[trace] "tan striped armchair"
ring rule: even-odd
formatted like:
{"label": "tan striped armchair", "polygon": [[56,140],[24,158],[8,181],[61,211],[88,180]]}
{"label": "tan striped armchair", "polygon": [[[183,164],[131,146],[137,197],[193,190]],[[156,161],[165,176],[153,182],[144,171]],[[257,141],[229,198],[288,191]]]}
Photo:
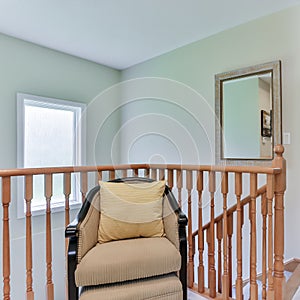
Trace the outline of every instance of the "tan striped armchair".
{"label": "tan striped armchair", "polygon": [[[144,300],[149,299],[176,300],[187,299],[187,250],[186,231],[187,219],[180,209],[172,192],[164,182],[160,182],[145,178],[124,178],[102,183],[90,191],[77,217],[66,229],[65,236],[69,239],[68,258],[68,290],[69,300],[91,300],[96,299],[115,300]],[[154,188],[156,193],[162,191],[160,199],[150,200]],[[120,202],[121,195],[115,193],[125,193],[130,196]],[[158,215],[150,220],[153,212]],[[132,224],[128,225],[129,214]],[[141,223],[143,218],[147,219],[145,223]]]}

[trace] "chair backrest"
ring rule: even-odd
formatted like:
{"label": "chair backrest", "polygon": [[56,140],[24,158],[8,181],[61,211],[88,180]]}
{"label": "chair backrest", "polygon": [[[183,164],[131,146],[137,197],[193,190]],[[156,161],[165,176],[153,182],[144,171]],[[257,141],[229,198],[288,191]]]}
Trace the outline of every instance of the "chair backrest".
{"label": "chair backrest", "polygon": [[[99,224],[101,216],[100,209],[100,186],[96,186],[89,192],[83,205],[78,215],[81,230],[79,232],[78,257],[78,263],[88,250],[97,243],[99,239],[98,232]],[[163,230],[167,238],[174,244],[177,249],[179,249],[178,224],[176,215],[180,210],[177,202],[173,194],[167,185],[165,184],[162,204]],[[126,183],[130,184],[147,183],[151,183],[156,181],[148,178],[138,177],[128,177],[126,178],[122,178],[111,180],[112,183]]]}

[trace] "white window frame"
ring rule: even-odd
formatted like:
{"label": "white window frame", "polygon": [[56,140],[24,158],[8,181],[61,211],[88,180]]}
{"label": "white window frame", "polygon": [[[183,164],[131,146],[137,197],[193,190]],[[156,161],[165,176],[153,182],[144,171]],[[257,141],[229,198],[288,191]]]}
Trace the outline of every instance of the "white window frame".
{"label": "white window frame", "polygon": [[[75,158],[74,165],[76,166],[85,165],[86,161],[86,120],[84,112],[86,108],[86,104],[78,102],[64,100],[28,94],[22,93],[17,93],[17,168],[24,168],[24,145],[25,123],[25,104],[31,104],[38,107],[50,108],[70,111],[74,112],[75,120],[74,128],[76,128],[75,140],[74,144],[75,150]],[[17,187],[17,218],[25,218],[26,208],[24,198],[24,178],[18,178]],[[79,185],[75,183],[74,199],[70,199],[70,208],[73,209],[81,207],[81,197]],[[62,195],[62,200],[51,204],[51,211],[53,212],[64,211],[65,201],[63,193]],[[44,205],[35,205],[32,201],[31,210],[33,215],[40,215],[45,213],[46,199]],[[76,182],[80,179],[76,174]]]}

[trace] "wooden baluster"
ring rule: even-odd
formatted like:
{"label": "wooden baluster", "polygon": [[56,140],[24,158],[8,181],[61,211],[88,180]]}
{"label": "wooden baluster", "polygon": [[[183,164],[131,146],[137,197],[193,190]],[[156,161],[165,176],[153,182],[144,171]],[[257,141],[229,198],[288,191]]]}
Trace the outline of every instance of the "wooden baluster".
{"label": "wooden baluster", "polygon": [[[196,237],[192,235],[192,257],[194,258],[196,250],[195,248],[196,244],[195,237],[196,239]],[[194,269],[193,267],[193,272],[192,276],[193,276],[192,288],[194,288],[194,281],[195,283],[194,274]],[[193,266],[194,268],[194,263]],[[189,273],[189,268],[188,271]]]}
{"label": "wooden baluster", "polygon": [[167,182],[168,186],[170,189],[171,191],[173,188],[174,182],[173,171],[172,169],[168,169],[167,175],[168,173]]}
{"label": "wooden baluster", "polygon": [[2,254],[3,258],[3,300],[10,300],[10,240],[9,217],[9,207],[11,199],[11,177],[2,177],[2,196],[3,218],[3,229],[2,227],[3,233],[3,250]]}
{"label": "wooden baluster", "polygon": [[[194,259],[195,251],[195,236],[192,235],[192,253]],[[194,277],[194,274],[193,275]]]}
{"label": "wooden baluster", "polygon": [[47,300],[53,300],[54,298],[54,286],[52,280],[52,248],[51,227],[51,208],[52,186],[52,174],[46,174],[45,177],[45,187],[46,209],[46,270],[47,282],[46,286],[47,292]]}
{"label": "wooden baluster", "polygon": [[151,169],[151,179],[156,180],[157,180],[157,169]]}
{"label": "wooden baluster", "polygon": [[221,186],[221,190],[223,197],[223,220],[224,224],[223,229],[223,263],[224,269],[222,279],[222,287],[223,285],[222,293],[223,299],[228,299],[229,293],[229,285],[228,268],[228,264],[227,243],[227,231],[228,227],[227,222],[228,224],[227,217],[227,204],[228,184],[228,173],[223,171],[222,176]]}
{"label": "wooden baluster", "polygon": [[182,170],[178,169],[179,170],[176,170],[177,189],[178,191],[178,201],[179,207],[182,207],[182,191],[183,183],[182,174]]}
{"label": "wooden baluster", "polygon": [[[69,200],[71,192],[71,173],[64,173],[64,187],[65,205],[65,226],[67,226],[70,222],[70,211]],[[69,239],[65,239],[65,253],[67,254],[68,245]]]}
{"label": "wooden baluster", "polygon": [[242,173],[235,173],[235,192],[237,204],[237,219],[236,228],[237,232],[236,239],[236,259],[236,268],[237,272],[236,283],[236,298],[239,299],[243,300],[243,289],[242,268],[242,237],[243,215],[243,207],[241,207],[242,184]]}
{"label": "wooden baluster", "polygon": [[165,180],[165,169],[159,169],[159,180]]}
{"label": "wooden baluster", "polygon": [[145,170],[144,168],[144,177],[149,178],[150,171],[147,167]]}
{"label": "wooden baluster", "polygon": [[192,227],[192,203],[191,192],[193,185],[192,175],[192,171],[186,171],[186,187],[188,195],[188,246],[188,287],[192,289],[194,282],[194,259],[192,243],[192,232],[193,234]]}
{"label": "wooden baluster", "polygon": [[214,209],[215,205],[214,203],[215,183],[215,172],[210,170],[209,175],[209,181],[210,203],[210,251],[208,255],[209,255],[209,287],[210,287],[209,296],[213,298],[216,297],[216,279],[215,260],[215,231],[214,224],[215,226],[214,220],[215,216]]}
{"label": "wooden baluster", "polygon": [[101,181],[102,181],[103,175],[102,176],[102,171],[99,171],[97,172],[98,182]]}
{"label": "wooden baluster", "polygon": [[32,232],[31,215],[32,217],[31,210],[31,203],[33,196],[33,176],[28,174],[25,178],[25,191],[26,213],[26,299],[29,300],[33,300],[34,298],[34,293],[32,287],[33,280],[32,275]]}
{"label": "wooden baluster", "polygon": [[123,169],[125,170],[122,170],[122,177],[125,178],[128,176],[127,173],[127,169]]}
{"label": "wooden baluster", "polygon": [[267,228],[266,224],[267,212],[267,200],[266,193],[264,193],[261,198],[261,203],[262,223],[262,299],[266,299],[267,296],[266,287],[267,272],[266,263],[267,254],[266,249],[266,242],[267,238],[266,233]]}
{"label": "wooden baluster", "polygon": [[198,203],[198,253],[199,257],[198,276],[198,292],[203,294],[205,289],[204,284],[204,263],[203,259],[204,245],[204,235],[203,228],[202,203],[203,179],[203,172],[199,171],[198,173],[197,180]]}
{"label": "wooden baluster", "polygon": [[218,293],[222,293],[222,245],[223,231],[223,221],[221,218],[221,220],[217,222],[217,231],[218,249]]}
{"label": "wooden baluster", "polygon": [[134,177],[138,177],[139,175],[139,169],[135,169],[137,168],[133,169],[132,169]]}
{"label": "wooden baluster", "polygon": [[[69,200],[71,192],[71,173],[65,173],[63,174],[64,178],[64,186],[65,206],[65,226],[67,226],[70,222],[70,211]],[[65,257],[67,257],[68,247],[69,243],[69,239],[65,239]],[[68,299],[67,293],[68,289],[68,284],[67,275],[66,278],[66,285],[65,283],[66,289],[66,294],[65,298]],[[95,177],[96,177],[96,184],[98,184],[98,178],[97,173]],[[66,270],[67,268],[67,261],[66,263]]]}
{"label": "wooden baluster", "polygon": [[210,262],[209,258],[210,260],[209,254],[211,251],[211,240],[210,227],[208,227],[206,231],[206,238],[207,246],[208,252],[207,250],[208,258],[208,269],[207,267],[208,280],[207,285],[208,283],[208,288],[210,288],[210,268],[209,264]]}
{"label": "wooden baluster", "polygon": [[241,222],[243,228],[244,222],[244,206],[242,206],[241,209],[241,214],[242,218],[241,216]]}
{"label": "wooden baluster", "polygon": [[281,173],[275,176],[275,183],[274,187],[275,199],[274,226],[274,230],[276,233],[276,238],[274,241],[274,283],[275,299],[282,299],[284,295],[284,291],[283,290],[285,282],[284,271],[284,265],[283,261],[284,257],[284,195],[286,188],[286,162],[282,155],[284,151],[284,147],[281,145],[277,145],[275,148],[276,156],[273,161],[272,166],[277,167],[282,169]]}
{"label": "wooden baluster", "polygon": [[274,176],[272,175],[267,175],[267,206],[268,224],[267,228],[268,250],[267,261],[268,259],[268,269],[267,282],[268,282],[267,299],[273,300],[274,298],[274,291],[273,270],[273,209],[272,204],[273,206],[274,186]]}
{"label": "wooden baluster", "polygon": [[256,263],[257,257],[257,252],[256,229],[256,205],[257,183],[257,174],[252,173],[251,175],[250,173],[250,198],[251,196],[250,205],[250,226],[251,224],[250,231],[250,296],[251,300],[257,300],[258,298],[258,286],[256,281],[257,273]]}
{"label": "wooden baluster", "polygon": [[109,180],[111,180],[115,179],[115,170],[111,170],[113,171],[109,171]]}
{"label": "wooden baluster", "polygon": [[82,199],[82,203],[84,203],[87,191],[87,172],[82,172],[80,173],[81,181],[80,179],[81,183],[81,191]]}
{"label": "wooden baluster", "polygon": [[233,226],[233,214],[230,214],[227,218],[227,223],[228,245],[228,279],[229,293],[229,297],[232,297],[232,244]]}
{"label": "wooden baluster", "polygon": [[[64,187],[65,205],[65,226],[67,226],[70,222],[70,217],[69,210],[70,212],[69,200],[71,192],[71,173],[64,173]],[[67,238],[66,241],[68,240]]]}

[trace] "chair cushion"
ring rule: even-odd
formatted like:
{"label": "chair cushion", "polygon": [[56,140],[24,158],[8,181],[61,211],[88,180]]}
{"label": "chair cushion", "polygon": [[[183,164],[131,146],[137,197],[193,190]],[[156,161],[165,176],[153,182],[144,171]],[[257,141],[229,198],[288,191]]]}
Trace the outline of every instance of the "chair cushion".
{"label": "chair cushion", "polygon": [[126,183],[104,182],[100,181],[100,218],[98,234],[98,241],[101,243],[117,240],[140,237],[160,237],[164,235],[164,229],[162,220],[163,206],[163,195],[165,187],[165,181],[158,181],[142,183]]}
{"label": "chair cushion", "polygon": [[166,274],[173,272],[179,271],[181,266],[181,258],[180,254],[173,244],[165,237],[159,238],[144,238],[114,241],[102,244],[99,243],[86,254],[78,265],[75,274],[76,285],[81,286],[105,284],[137,279]]}
{"label": "chair cushion", "polygon": [[172,274],[173,275],[162,276],[144,280],[140,280],[131,282],[127,282],[124,284],[115,284],[102,287],[97,286],[95,287],[83,288],[80,296],[80,300],[97,300],[101,299],[118,300],[144,300],[148,299],[155,300],[182,300],[183,298],[182,286],[180,280],[176,275]]}

